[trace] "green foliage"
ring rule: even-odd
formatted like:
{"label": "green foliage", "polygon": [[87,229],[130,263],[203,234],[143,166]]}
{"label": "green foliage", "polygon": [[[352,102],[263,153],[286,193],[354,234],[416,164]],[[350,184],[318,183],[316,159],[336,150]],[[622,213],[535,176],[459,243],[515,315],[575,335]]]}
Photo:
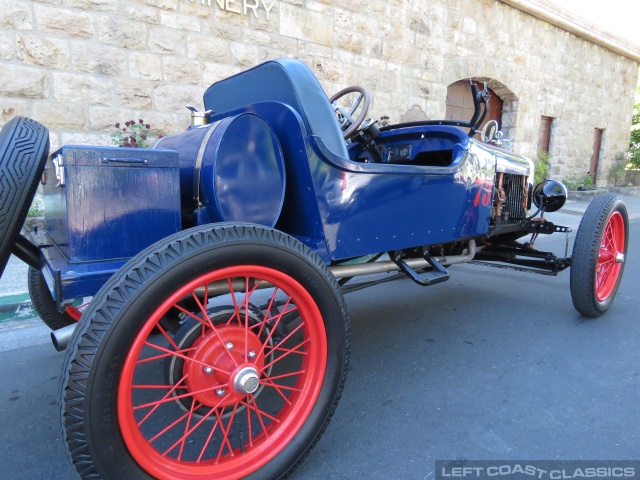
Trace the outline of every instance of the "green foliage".
{"label": "green foliage", "polygon": [[549,168],[550,156],[548,152],[540,151],[537,158],[535,162],[534,179],[534,183],[536,185],[546,179],[548,174]]}
{"label": "green foliage", "polygon": [[624,184],[626,177],[627,160],[618,160],[614,165],[609,171],[609,181],[612,185],[616,187],[621,186],[625,186]]}
{"label": "green foliage", "polygon": [[[640,169],[640,103],[636,103],[634,110],[634,114],[632,119],[631,136],[628,154],[630,166],[633,169]],[[640,88],[638,90],[640,93]]]}
{"label": "green foliage", "polygon": [[139,119],[137,123],[133,120],[125,122],[125,126],[121,128],[121,124],[116,122],[115,126],[117,130],[111,134],[111,139],[114,145],[121,147],[138,148],[146,148],[147,146],[148,135],[151,127],[148,123],[145,123],[143,119]]}
{"label": "green foliage", "polygon": [[44,203],[42,199],[37,197],[36,197],[30,207],[27,216],[30,217],[40,217],[44,215]]}
{"label": "green foliage", "polygon": [[573,191],[592,188],[593,186],[593,181],[590,175],[588,173],[583,176],[574,176],[561,180],[566,186],[568,190]]}

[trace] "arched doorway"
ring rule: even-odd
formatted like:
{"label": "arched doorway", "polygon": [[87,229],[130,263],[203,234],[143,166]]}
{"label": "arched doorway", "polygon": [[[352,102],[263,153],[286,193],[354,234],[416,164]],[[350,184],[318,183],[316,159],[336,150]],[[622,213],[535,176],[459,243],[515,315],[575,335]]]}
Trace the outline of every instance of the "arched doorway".
{"label": "arched doorway", "polygon": [[[474,111],[474,105],[469,80],[460,80],[448,86],[447,90],[446,109],[446,120],[456,120],[467,121],[472,118]],[[483,122],[480,126],[481,130],[487,122],[491,120],[496,120],[501,127],[502,123],[502,118],[503,100],[489,87],[490,99],[488,112]],[[484,88],[484,84],[477,81],[473,81],[479,91]]]}
{"label": "arched doorway", "polygon": [[[513,92],[500,82],[487,78],[473,78],[473,83],[480,89],[484,88],[484,83],[487,82],[491,96],[488,112],[480,128],[484,127],[489,120],[496,120],[504,134],[505,139],[511,138],[515,124],[517,112],[517,98]],[[463,79],[450,84],[447,88],[446,111],[446,119],[469,121],[472,117],[474,109],[469,79]],[[508,148],[508,144],[503,145]]]}

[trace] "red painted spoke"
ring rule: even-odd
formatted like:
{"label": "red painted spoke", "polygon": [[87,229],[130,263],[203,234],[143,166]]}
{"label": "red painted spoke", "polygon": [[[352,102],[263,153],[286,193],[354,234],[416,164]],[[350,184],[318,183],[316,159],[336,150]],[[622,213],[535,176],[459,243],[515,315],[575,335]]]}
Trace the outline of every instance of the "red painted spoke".
{"label": "red painted spoke", "polygon": [[202,314],[204,319],[205,319],[205,325],[212,329],[212,330],[216,330],[206,310],[206,303],[203,305],[200,301],[195,293],[196,292],[192,292],[192,296],[194,299]]}
{"label": "red painted spoke", "polygon": [[[210,417],[212,413],[217,412],[217,408],[223,399],[222,399],[216,407],[211,408],[211,410],[205,415],[190,429],[177,441],[167,450],[163,454],[164,457],[179,444],[191,435],[195,431]],[[183,418],[186,416],[184,415],[181,417]],[[150,440],[150,444],[151,442],[154,440]]]}
{"label": "red painted spoke", "polygon": [[144,346],[148,346],[172,355],[185,360],[186,361],[201,365],[205,367],[209,367],[213,369],[222,373],[228,374],[228,372],[224,370],[197,360],[186,356],[174,351],[169,350],[163,347],[145,342]]}
{"label": "red painted spoke", "polygon": [[200,463],[205,452],[208,447],[220,421],[216,420],[209,434],[199,455],[197,461],[196,459],[196,463]]}
{"label": "red painted spoke", "polygon": [[[185,387],[181,387],[181,384],[186,381],[187,376],[185,374],[173,387],[173,388],[162,397],[162,400],[165,400],[171,396],[176,389],[180,388],[187,388]],[[161,404],[157,404],[137,423],[139,427],[159,408]],[[134,409],[135,411],[135,406]]]}
{"label": "red painted spoke", "polygon": [[159,322],[155,325],[161,332],[164,337],[168,340],[171,345],[175,350],[179,350],[179,348],[175,343],[172,338],[168,335],[166,331]]}
{"label": "red painted spoke", "polygon": [[306,373],[306,371],[304,370],[299,370],[301,371],[292,372],[275,376],[270,376],[266,378],[269,380],[274,380],[291,377],[291,376],[295,376],[300,375]]}
{"label": "red painted spoke", "polygon": [[[177,386],[165,385],[132,385],[131,388],[136,389],[167,389],[167,388],[171,389],[175,389],[176,387]],[[180,389],[185,389],[188,387],[184,386],[181,386]]]}
{"label": "red painted spoke", "polygon": [[[244,405],[249,409],[250,409],[255,412],[262,429],[263,432],[267,438],[269,438],[269,434],[264,423],[260,414],[261,412],[260,410],[253,406],[249,403],[241,401],[240,404]],[[255,398],[252,394],[250,397],[250,401],[253,401],[255,404]]]}
{"label": "red painted spoke", "polygon": [[189,412],[189,416],[186,423],[185,428],[185,435],[180,443],[180,449],[178,453],[178,460],[181,460],[184,450],[185,443],[187,438],[186,433],[188,430],[192,420],[195,407],[197,402],[193,401],[191,404],[191,407]]}
{"label": "red painted spoke", "polygon": [[[151,444],[152,444],[159,438],[165,434],[172,429],[182,421],[189,415],[189,411],[178,418],[172,423],[166,427],[157,434],[152,438],[147,441]],[[166,453],[162,455],[166,457]]]}
{"label": "red painted spoke", "polygon": [[[276,321],[272,326],[268,336],[265,340],[258,355],[259,356],[263,354],[268,344],[276,330],[279,323],[282,319],[285,313],[290,313],[298,308],[294,306],[293,310],[286,311],[286,307],[290,304],[291,298],[290,297],[287,301],[283,310],[277,317]],[[265,319],[265,322],[272,320]]]}
{"label": "red painted spoke", "polygon": [[[182,440],[182,439],[186,438],[198,429],[198,427],[210,417],[212,413],[216,412],[217,416],[217,410],[220,405],[230,395],[226,395],[220,399],[216,405],[212,407],[207,414],[202,416],[202,418],[175,443],[162,455],[165,456],[179,444]],[[153,439],[149,440],[149,443],[152,443],[157,436]],[[185,418],[184,414],[181,418]],[[217,427],[214,424],[213,428]]]}
{"label": "red painted spoke", "polygon": [[228,277],[227,279],[228,281],[230,292],[234,307],[234,313],[231,318],[227,324],[230,324],[234,318],[238,318],[238,323],[242,323],[241,322],[239,318],[239,308],[235,295],[235,291],[233,287],[232,277]]}
{"label": "red painted spoke", "polygon": [[[169,353],[165,353],[163,354],[145,358],[137,361],[136,365],[147,363],[169,357],[174,356],[174,354],[185,355],[195,350],[195,348],[186,348],[188,349],[178,350],[174,352],[169,350]],[[148,345],[154,345],[153,343]]]}
{"label": "red painted spoke", "polygon": [[223,440],[221,443],[216,460],[216,463],[218,463],[224,451],[225,443],[227,447],[231,456],[235,456],[233,452],[233,449],[229,440],[229,431],[231,427],[237,408],[238,404],[236,403],[233,410],[231,415],[226,430],[224,427],[224,423],[219,413],[220,412],[216,412],[217,418],[220,423],[223,436]]}
{"label": "red painted spoke", "polygon": [[286,386],[285,385],[277,384],[268,380],[264,380],[260,382],[260,383],[266,386],[269,386],[277,389],[281,388],[285,390],[297,392],[301,392],[302,390],[298,388]]}
{"label": "red painted spoke", "polygon": [[168,399],[165,398],[161,400],[133,407],[133,410],[139,410],[144,408],[148,408],[155,405],[159,405],[167,403],[184,398],[204,393],[221,388],[225,388],[225,384],[221,384],[199,390],[190,392],[187,394],[177,395],[172,397]]}
{"label": "red painted spoke", "polygon": [[[245,288],[244,311],[245,315],[244,334],[244,339],[245,345],[248,345],[249,339],[248,341],[249,329],[249,298],[255,289],[249,294],[249,278],[245,276]],[[245,348],[244,357],[244,361],[248,363],[248,352]]]}
{"label": "red painted spoke", "polygon": [[257,335],[260,337],[267,322],[266,318],[270,316],[271,314],[271,310],[276,297],[279,290],[279,288],[275,287],[266,310],[265,320],[261,323],[260,329]]}
{"label": "red painted spoke", "polygon": [[240,401],[240,403],[245,405],[250,408],[258,415],[259,419],[263,416],[275,422],[280,423],[280,420],[270,415],[258,407],[254,394],[250,394],[250,399],[253,405],[246,402]]}
{"label": "red painted spoke", "polygon": [[[270,385],[266,385],[264,386],[269,386],[275,389],[276,391],[288,405],[292,405],[292,403],[288,398],[280,389],[276,384],[272,384]],[[260,383],[264,385],[264,383],[262,382]]]}
{"label": "red painted spoke", "polygon": [[246,408],[247,416],[248,433],[249,439],[249,446],[252,447],[253,445],[252,427],[251,422],[251,410],[248,408]]}
{"label": "red painted spoke", "polygon": [[[295,351],[310,341],[306,339],[298,345],[292,349],[281,349],[276,346],[274,350],[278,348],[279,351],[284,351],[285,353],[281,355],[268,364],[262,368],[261,373],[263,372],[276,363],[293,353],[300,354],[306,354],[305,352]],[[298,329],[302,327],[300,324],[295,330],[277,345],[281,345],[288,338],[295,333]]]}
{"label": "red painted spoke", "polygon": [[213,327],[201,318],[191,312],[187,310],[181,306],[174,304],[175,309],[176,308],[185,314],[199,322],[206,327],[212,328]]}

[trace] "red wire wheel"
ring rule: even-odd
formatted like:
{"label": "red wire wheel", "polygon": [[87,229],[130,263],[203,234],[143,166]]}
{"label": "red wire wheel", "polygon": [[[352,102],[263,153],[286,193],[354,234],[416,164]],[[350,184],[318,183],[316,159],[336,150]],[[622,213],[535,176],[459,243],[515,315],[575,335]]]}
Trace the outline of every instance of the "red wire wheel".
{"label": "red wire wheel", "polygon": [[609,218],[605,227],[600,246],[596,270],[596,296],[599,302],[603,302],[607,300],[617,286],[625,253],[625,242],[626,234],[624,220],[620,212],[616,211]]}
{"label": "red wire wheel", "polygon": [[291,472],[315,445],[332,416],[344,384],[348,354],[348,318],[339,287],[322,261],[299,242],[277,231],[259,226],[202,226],[169,237],[138,255],[113,276],[88,306],[70,344],[67,374],[63,381],[65,435],[71,459],[82,478],[234,479],[247,477],[278,478]]}
{"label": "red wire wheel", "polygon": [[[206,274],[177,290],[149,318],[135,339],[125,362],[119,385],[118,412],[122,434],[130,452],[143,469],[158,478],[231,479],[242,478],[264,465],[290,443],[307,419],[318,397],[325,371],[327,348],[323,319],[312,297],[296,280],[279,271],[259,266],[241,265]],[[226,322],[215,326],[206,311],[208,286],[215,282],[232,284],[239,281],[246,285],[243,292],[231,294],[234,307]],[[161,321],[173,307],[198,323],[198,337],[180,347],[162,326]],[[163,365],[172,357],[182,359],[181,377],[175,384],[145,383],[151,371],[162,372],[155,364]],[[259,290],[263,284],[270,284],[267,315],[261,323],[249,323],[249,305],[253,297],[265,293]],[[195,314],[184,309],[179,302],[186,297],[197,299],[200,312]],[[280,339],[278,331],[286,322],[282,319],[295,313],[299,317]],[[205,291],[202,303],[196,293],[199,289]],[[188,400],[189,409],[175,399]],[[279,310],[272,305],[284,303]],[[261,385],[260,395],[254,394]]]}
{"label": "red wire wheel", "polygon": [[629,224],[627,210],[620,197],[610,194],[605,194],[597,197],[591,202],[584,215],[577,233],[573,251],[570,282],[572,299],[575,307],[581,314],[590,317],[597,317],[606,311],[613,302],[622,278],[627,253]]}

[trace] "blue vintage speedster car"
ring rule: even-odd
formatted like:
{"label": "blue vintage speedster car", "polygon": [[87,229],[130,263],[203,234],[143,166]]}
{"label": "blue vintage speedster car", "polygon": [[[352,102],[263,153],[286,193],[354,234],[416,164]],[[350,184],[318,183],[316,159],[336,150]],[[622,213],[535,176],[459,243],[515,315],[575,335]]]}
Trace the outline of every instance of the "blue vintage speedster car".
{"label": "blue vintage speedster car", "polygon": [[[485,115],[489,96],[471,85],[476,111],[470,122],[426,121],[380,127],[366,117],[370,99],[363,87],[350,87],[329,100],[313,75],[302,63],[292,60],[274,60],[212,85],[204,94],[205,112],[193,112],[194,126],[183,133],[161,139],[150,149],[66,146],[49,156],[48,130],[33,120],[16,117],[0,133],[1,172],[0,272],[12,252],[30,265],[29,282],[32,300],[43,320],[52,328],[54,344],[67,352],[62,383],[62,424],[70,458],[82,478],[189,479],[281,478],[294,470],[316,444],[332,416],[344,385],[349,354],[349,322],[343,293],[407,276],[424,287],[448,280],[450,264],[473,262],[550,275],[572,266],[570,284],[574,306],[583,315],[595,317],[609,309],[622,275],[628,240],[628,219],[625,206],[616,196],[604,195],[593,200],[579,228],[571,257],[561,257],[534,249],[536,235],[570,231],[545,220],[544,214],[561,208],[567,195],[563,184],[550,180],[534,186],[532,161],[473,138]],[[39,180],[43,182],[47,227],[26,238],[18,234]],[[78,298],[93,297],[88,307],[78,307]]]}

